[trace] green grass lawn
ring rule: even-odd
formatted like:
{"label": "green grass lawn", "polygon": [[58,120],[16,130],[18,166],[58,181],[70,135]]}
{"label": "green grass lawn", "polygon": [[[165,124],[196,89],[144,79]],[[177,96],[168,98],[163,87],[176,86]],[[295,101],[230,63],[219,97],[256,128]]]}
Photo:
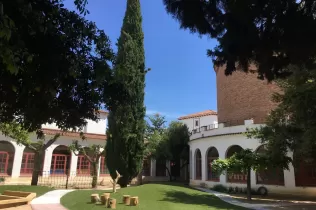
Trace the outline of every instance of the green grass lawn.
{"label": "green grass lawn", "polygon": [[0,188],[0,194],[1,194],[6,190],[20,191],[29,192],[34,192],[38,195],[36,196],[38,197],[44,194],[49,191],[53,190],[53,188],[41,186],[35,186],[17,185],[1,185]]}
{"label": "green grass lawn", "polygon": [[[111,194],[111,197],[117,199],[117,209],[120,210],[136,209],[141,210],[206,210],[204,209],[213,210],[242,210],[243,208],[231,205],[224,202],[212,195],[180,185],[154,184],[146,184],[141,186],[118,189],[117,194]],[[90,204],[90,194],[97,193],[101,194],[106,191],[90,190],[78,190],[67,194],[61,198],[61,203],[70,210],[100,210],[106,208],[101,204]],[[135,207],[122,205],[122,195],[139,196],[139,206]]]}

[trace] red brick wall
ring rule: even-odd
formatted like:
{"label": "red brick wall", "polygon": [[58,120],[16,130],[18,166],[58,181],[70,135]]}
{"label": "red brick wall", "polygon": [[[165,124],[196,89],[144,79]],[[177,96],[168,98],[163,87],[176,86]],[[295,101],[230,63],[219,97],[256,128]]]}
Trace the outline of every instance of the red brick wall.
{"label": "red brick wall", "polygon": [[278,91],[278,87],[272,83],[268,84],[267,80],[261,80],[257,79],[257,73],[246,73],[239,71],[234,72],[232,75],[226,76],[224,73],[224,66],[222,67],[215,68],[216,73],[217,85],[217,97],[218,119],[219,123],[229,123],[233,125],[243,124],[245,120],[253,118],[255,123],[263,123],[267,114],[277,105],[271,101],[271,97],[274,92]]}

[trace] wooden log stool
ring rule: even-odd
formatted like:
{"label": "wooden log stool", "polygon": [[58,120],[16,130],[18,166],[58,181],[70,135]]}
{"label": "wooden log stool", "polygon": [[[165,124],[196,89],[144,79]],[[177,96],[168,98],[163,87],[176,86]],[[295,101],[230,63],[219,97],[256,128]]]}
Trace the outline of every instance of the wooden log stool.
{"label": "wooden log stool", "polygon": [[91,203],[95,203],[100,201],[100,199],[99,194],[91,194]]}
{"label": "wooden log stool", "polygon": [[138,196],[134,196],[136,197],[131,197],[130,200],[130,205],[133,206],[137,206],[139,202]]}
{"label": "wooden log stool", "polygon": [[130,205],[130,200],[131,196],[129,195],[123,195],[123,203],[126,205]]}
{"label": "wooden log stool", "polygon": [[101,203],[107,207],[108,207],[109,197],[110,199],[110,193],[105,193],[101,195]]}
{"label": "wooden log stool", "polygon": [[109,206],[107,206],[111,209],[116,209],[116,199],[110,198],[109,199]]}

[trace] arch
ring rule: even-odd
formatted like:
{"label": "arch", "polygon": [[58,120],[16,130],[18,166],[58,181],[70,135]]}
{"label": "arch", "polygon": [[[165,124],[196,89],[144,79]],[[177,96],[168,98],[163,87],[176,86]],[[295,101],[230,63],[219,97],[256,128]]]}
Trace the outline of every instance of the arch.
{"label": "arch", "polygon": [[71,158],[71,153],[68,147],[64,145],[58,145],[53,151],[51,163],[50,173],[53,174],[67,174],[67,170],[68,172],[70,168]]}
{"label": "arch", "polygon": [[[79,151],[77,165],[76,175],[90,175],[92,169],[90,161],[88,160],[82,151],[80,153]],[[88,148],[84,148],[88,156],[92,155],[92,151]]]}
{"label": "arch", "polygon": [[35,154],[34,151],[26,147],[25,148],[23,152],[22,161],[21,166],[20,173],[23,177],[23,175],[28,175],[32,174],[34,167],[34,158]]}
{"label": "arch", "polygon": [[[284,185],[284,171],[283,169],[268,167],[270,168],[268,168],[264,170],[256,171],[256,182],[257,184],[274,185]],[[265,147],[265,145],[260,145],[256,150],[257,153],[262,154],[266,153],[267,151]]]}
{"label": "arch", "polygon": [[201,153],[199,149],[196,149],[195,154],[195,179],[197,180],[201,180],[202,178],[202,158]]}
{"label": "arch", "polygon": [[156,162],[156,176],[166,176],[166,164],[167,164],[166,160],[161,158],[162,159],[157,159]]}
{"label": "arch", "polygon": [[293,157],[293,163],[295,179],[295,185],[299,187],[316,187],[316,160],[314,159],[309,159],[299,156],[294,150]]}
{"label": "arch", "polygon": [[219,174],[212,172],[212,162],[217,159],[219,158],[219,154],[217,149],[214,147],[210,147],[207,152],[206,154],[206,158],[207,162],[206,161],[207,175],[207,180],[214,181],[219,181]]}
{"label": "arch", "polygon": [[226,151],[226,158],[228,158],[232,156],[234,154],[239,152],[243,150],[243,148],[241,146],[237,145],[233,145],[229,147]]}
{"label": "arch", "polygon": [[[228,173],[227,176],[227,182],[236,183],[246,183],[247,179],[247,175],[244,173]],[[226,158],[228,158],[237,153],[243,150],[243,148],[241,146],[237,145],[231,145],[226,151]]]}
{"label": "arch", "polygon": [[5,176],[11,176],[12,172],[13,164],[14,160],[15,148],[13,144],[7,141],[0,141],[0,175]]}
{"label": "arch", "polygon": [[106,161],[104,156],[102,156],[100,160],[100,174],[101,176],[105,176],[110,174],[106,164]]}

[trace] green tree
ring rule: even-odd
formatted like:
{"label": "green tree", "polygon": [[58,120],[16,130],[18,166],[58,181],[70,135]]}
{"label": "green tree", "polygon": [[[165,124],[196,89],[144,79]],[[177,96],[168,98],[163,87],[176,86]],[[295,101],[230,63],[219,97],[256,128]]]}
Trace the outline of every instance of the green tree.
{"label": "green tree", "polygon": [[144,101],[145,76],[146,72],[145,67],[144,42],[144,37],[142,29],[142,18],[139,0],[127,0],[127,6],[120,37],[117,44],[118,50],[114,65],[114,69],[112,73],[112,81],[109,88],[109,100],[105,102],[109,111],[107,136],[108,136],[106,148],[107,165],[113,179],[117,177],[116,170],[123,176],[118,181],[121,187],[126,187],[131,180],[138,175],[142,168],[144,153],[145,112]]}
{"label": "green tree", "polygon": [[26,1],[12,0],[3,0],[2,3],[4,14],[0,16],[0,105],[0,121],[7,123],[15,120],[30,131],[35,131],[44,123],[55,123],[62,128],[70,128],[79,127],[85,123],[85,119],[97,120],[95,111],[99,109],[103,101],[104,86],[108,83],[107,77],[110,73],[110,64],[113,54],[110,47],[110,41],[103,31],[98,29],[94,23],[87,21],[74,12],[65,9],[59,0],[50,1],[30,0]]}
{"label": "green tree", "polygon": [[219,43],[213,50],[209,50],[208,55],[212,58],[215,65],[221,65],[226,64],[226,74],[230,74],[236,70],[236,65],[239,65],[243,70],[247,71],[251,63],[255,63],[258,67],[260,77],[265,76],[270,80],[276,77],[283,77],[288,75],[291,70],[287,66],[291,64],[299,66],[303,64],[309,69],[315,65],[314,62],[316,55],[316,42],[314,38],[316,35],[316,1],[294,0],[281,0],[277,1],[265,0],[259,1],[247,0],[239,1],[217,0],[163,0],[166,10],[174,18],[180,22],[180,27],[202,36],[204,35],[216,39]]}
{"label": "green tree", "polygon": [[[157,160],[160,159],[172,162],[176,162],[182,160],[183,164],[180,166],[180,170],[189,163],[189,147],[188,143],[190,138],[188,127],[183,123],[174,121],[175,122],[171,122],[165,132],[161,134],[156,131],[153,133],[152,138],[153,140],[149,139],[148,143],[148,147],[150,150],[151,157]],[[167,171],[171,182],[172,180],[172,175],[168,167],[166,166]]]}
{"label": "green tree", "polygon": [[301,161],[311,161],[316,160],[316,148],[315,144],[316,126],[316,98],[315,94],[316,90],[316,69],[310,70],[292,66],[293,75],[284,80],[277,81],[277,82],[282,91],[274,94],[273,99],[278,105],[270,114],[267,118],[266,125],[255,129],[249,130],[247,134],[249,138],[254,138],[258,139],[263,143],[267,144],[267,149],[274,162],[282,162],[288,158],[288,152],[290,151],[294,153],[293,164],[296,165]]}
{"label": "green tree", "polygon": [[55,142],[56,142],[60,135],[61,134],[57,134],[48,140],[45,137],[41,131],[38,131],[36,134],[38,139],[35,141],[30,140],[30,135],[34,134],[32,133],[22,127],[18,122],[14,121],[10,123],[0,123],[0,130],[4,135],[8,136],[16,141],[18,145],[23,145],[34,152],[34,168],[32,174],[31,186],[32,185],[37,185],[38,183],[38,178],[40,173],[42,169],[42,165],[45,153],[45,150],[49,147]]}
{"label": "green tree", "polygon": [[[92,167],[92,170],[90,171],[92,178],[92,182],[91,184],[92,188],[96,188],[97,186],[98,177],[99,165],[100,157],[104,155],[104,145],[98,145],[94,144],[89,146],[90,147],[85,147],[80,144],[78,140],[75,140],[69,147],[69,149],[77,156],[81,154],[88,160]],[[80,135],[83,141],[86,139],[84,135],[81,133]]]}
{"label": "green tree", "polygon": [[[237,153],[226,159],[219,159],[215,160],[212,164],[212,170],[216,173],[244,173],[247,175],[247,199],[251,201],[251,170],[255,170],[265,169],[272,166],[274,167],[278,167],[286,169],[288,169],[288,165],[286,162],[282,165],[277,164],[272,162],[270,158],[270,157],[264,154],[257,153],[249,149],[245,149]],[[288,162],[291,159],[287,159]]]}

